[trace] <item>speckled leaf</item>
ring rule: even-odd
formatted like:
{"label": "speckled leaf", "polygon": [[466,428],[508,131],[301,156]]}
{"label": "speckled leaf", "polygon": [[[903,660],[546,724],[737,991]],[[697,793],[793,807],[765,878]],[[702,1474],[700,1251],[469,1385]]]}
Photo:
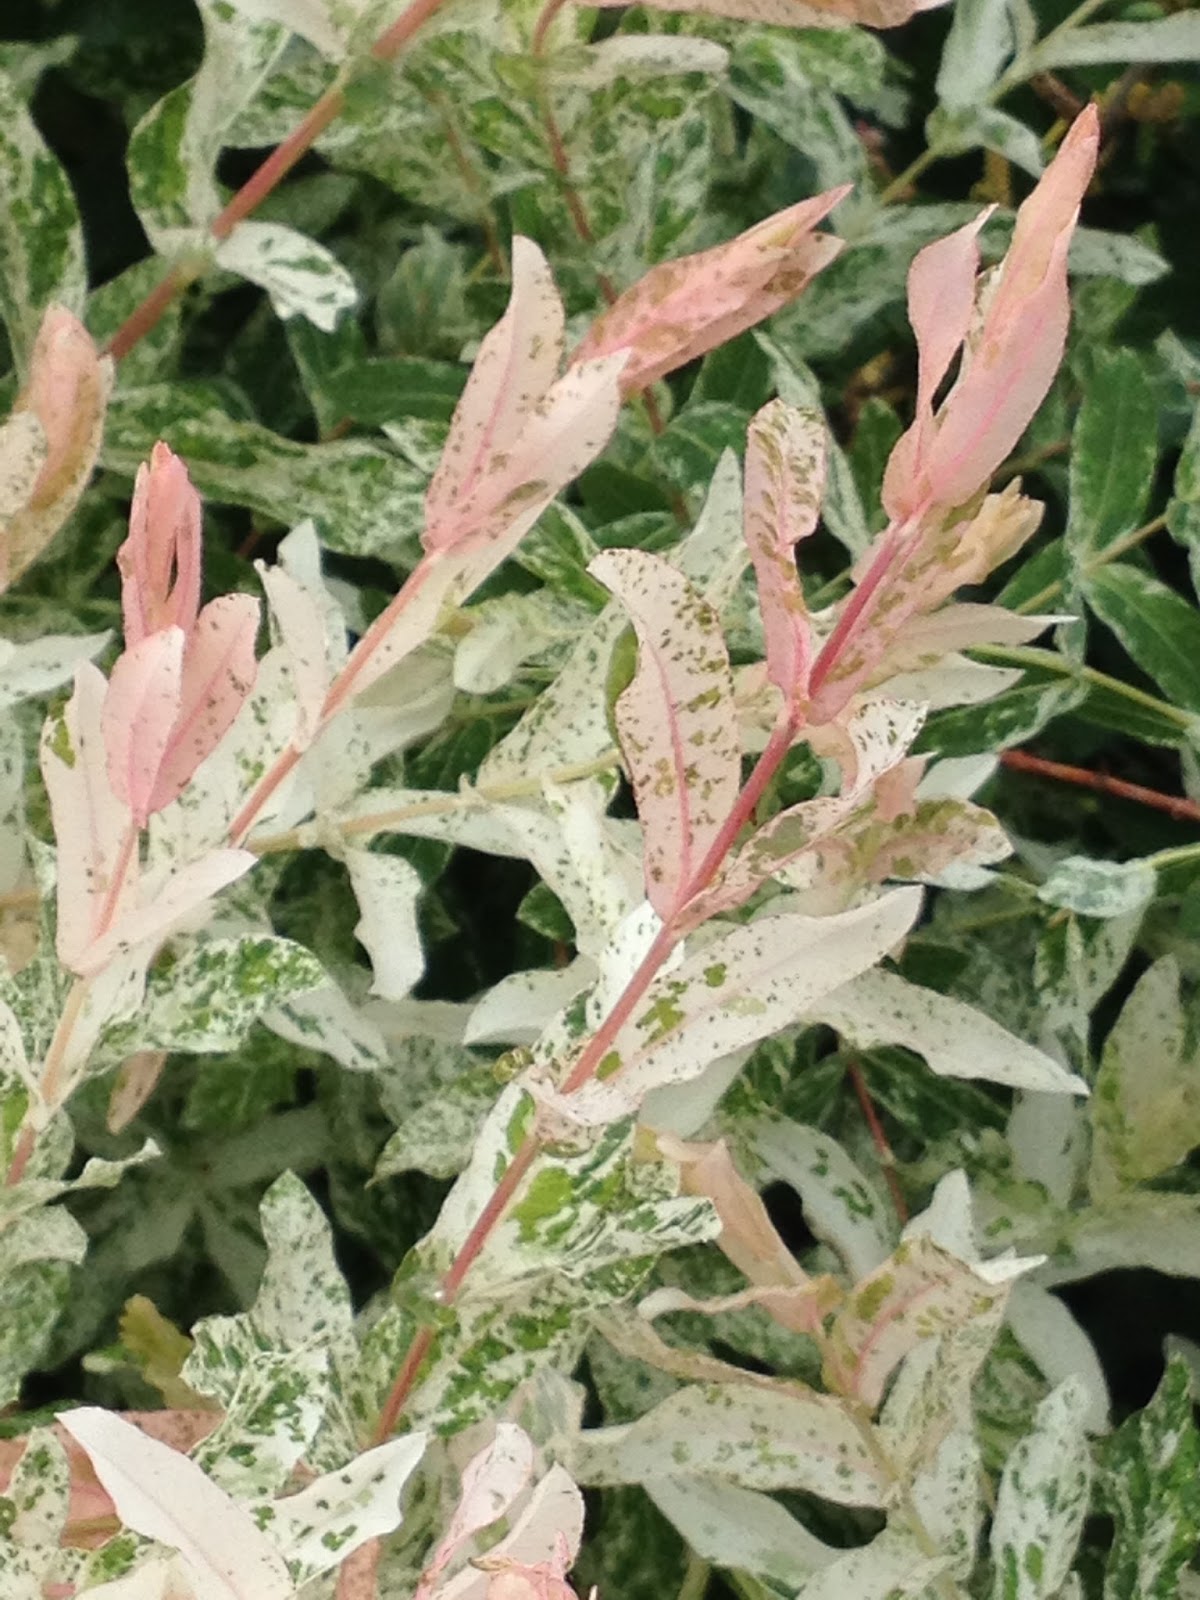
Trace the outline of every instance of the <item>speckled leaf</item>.
{"label": "speckled leaf", "polygon": [[713,1564],[756,1575],[788,1592],[793,1592],[837,1555],[768,1495],[727,1482],[714,1482],[704,1477],[651,1478],[645,1487],[657,1506],[673,1522],[697,1556]]}
{"label": "speckled leaf", "polygon": [[1060,36],[1056,29],[1033,53],[1031,65],[1034,70],[1111,63],[1177,62],[1200,59],[1200,15],[1182,13],[1145,21],[1109,22],[1064,31]]}
{"label": "speckled leaf", "polygon": [[0,1275],[0,1405],[7,1407],[16,1404],[26,1377],[41,1361],[69,1292],[72,1273],[66,1261],[34,1260],[7,1268]]}
{"label": "speckled leaf", "polygon": [[728,930],[685,960],[675,971],[660,976],[613,1041],[612,1052],[594,1080],[568,1098],[569,1113],[590,1123],[629,1113],[651,1089],[697,1077],[711,1061],[756,1042],[801,1019],[822,996],[875,963],[905,935],[921,908],[920,890],[900,889],[846,912],[817,918],[786,912]]}
{"label": "speckled leaf", "polygon": [[1170,700],[1185,711],[1200,712],[1200,681],[1194,667],[1200,652],[1200,615],[1192,604],[1161,581],[1129,563],[1115,563],[1097,569],[1084,576],[1083,589],[1090,607],[1112,631],[1140,668],[1154,678]]}
{"label": "speckled leaf", "polygon": [[198,1600],[288,1600],[293,1590],[284,1562],[250,1516],[215,1485],[191,1459],[149,1437],[118,1416],[93,1406],[60,1413],[59,1422],[84,1449],[125,1525],[180,1552]]}
{"label": "speckled leaf", "polygon": [[42,139],[13,80],[0,71],[0,310],[20,371],[24,374],[45,309],[55,301],[76,312],[82,308],[86,285],[82,230],[74,196],[64,171]]}
{"label": "speckled leaf", "polygon": [[317,959],[300,944],[271,936],[243,935],[196,942],[172,964],[156,968],[147,981],[146,996],[130,1038],[140,1047],[202,1054],[234,1049],[264,1012],[320,985],[326,974]]}
{"label": "speckled leaf", "polygon": [[633,681],[617,701],[615,714],[645,836],[645,885],[652,905],[666,920],[704,885],[698,873],[735,801],[740,781],[738,734],[729,661],[718,617],[676,570],[659,558],[632,549],[603,552],[588,569],[618,595],[631,614],[639,642],[638,665]]}
{"label": "speckled leaf", "polygon": [[83,635],[52,635],[18,644],[8,640],[0,641],[0,710],[24,700],[42,695],[71,678],[78,662],[94,659],[108,644],[112,637],[110,632]]}
{"label": "speckled leaf", "polygon": [[805,1600],[866,1600],[906,1600],[938,1593],[936,1580],[946,1567],[945,1558],[923,1551],[911,1534],[899,1527],[888,1527],[867,1544],[838,1554],[831,1564],[812,1578],[801,1591]]}
{"label": "speckled leaf", "polygon": [[915,985],[892,972],[873,968],[823,998],[809,1013],[809,1020],[829,1025],[862,1050],[885,1044],[901,1045],[923,1055],[931,1070],[939,1075],[992,1081],[1014,1088],[1065,1093],[1086,1093],[1086,1084],[1045,1053],[1019,1039],[985,1013],[961,1001]]}
{"label": "speckled leaf", "polygon": [[197,0],[205,31],[205,48],[199,72],[155,104],[133,129],[126,156],[132,202],[154,247],[165,254],[205,243],[205,232],[222,205],[214,168],[233,122],[256,95],[290,40],[289,30],[272,22],[250,20],[219,0]]}
{"label": "speckled leaf", "polygon": [[918,1343],[953,1332],[969,1322],[992,1318],[997,1326],[1008,1284],[998,1268],[991,1279],[933,1243],[927,1236],[904,1241],[888,1259],[857,1285],[835,1317],[827,1339],[825,1364],[827,1380],[837,1391],[861,1400],[874,1410],[893,1369]]}
{"label": "speckled leaf", "polygon": [[1057,1593],[1072,1565],[1089,1502],[1092,1462],[1082,1420],[1089,1403],[1085,1386],[1072,1377],[1057,1387],[1038,1408],[1033,1431],[1020,1441],[1007,1462],[999,1488],[991,1535],[991,1551],[996,1570],[991,1600],[1046,1600]]}
{"label": "speckled leaf", "polygon": [[298,313],[324,332],[332,332],[342,314],[356,304],[358,296],[353,278],[327,248],[293,229],[277,223],[243,221],[219,247],[214,255],[218,266],[237,273],[266,290],[277,315],[284,321]]}
{"label": "speckled leaf", "polygon": [[1141,911],[1154,897],[1157,886],[1157,875],[1151,862],[1135,859],[1124,862],[1114,862],[1071,855],[1057,862],[1038,890],[1038,896],[1044,903],[1092,918],[1122,917]]}
{"label": "speckled leaf", "polygon": [[1184,1567],[1191,1561],[1200,1537],[1200,1504],[1195,1493],[1200,1466],[1200,1438],[1193,1421],[1194,1398],[1187,1364],[1180,1358],[1171,1359],[1157,1391],[1145,1409],[1130,1417],[1104,1447],[1098,1487],[1102,1503],[1115,1521],[1115,1532],[1105,1569],[1104,1600],[1176,1600]]}
{"label": "speckled leaf", "polygon": [[743,1130],[757,1159],[765,1167],[767,1175],[791,1185],[802,1202],[805,1218],[815,1235],[838,1253],[853,1280],[865,1277],[887,1257],[894,1243],[893,1225],[883,1198],[844,1149],[834,1139],[816,1129],[779,1117],[754,1122]]}
{"label": "speckled leaf", "polygon": [[349,554],[394,556],[405,550],[412,552],[421,523],[424,480],[416,470],[393,453],[365,439],[347,439],[312,445],[297,443],[259,425],[229,416],[211,388],[156,385],[120,393],[109,408],[102,462],[131,476],[162,434],[185,460],[196,487],[211,500],[250,507],[291,527],[310,517],[317,523],[324,544]]}
{"label": "speckled leaf", "polygon": [[371,957],[374,979],[371,992],[391,1001],[405,998],[425,971],[417,917],[417,903],[423,887],[418,871],[402,857],[360,850],[346,851],[346,861],[361,915],[354,934]]}
{"label": "speckled leaf", "polygon": [[791,1392],[779,1387],[730,1384],[697,1384],[681,1389],[633,1423],[582,1432],[577,1441],[571,1466],[581,1482],[598,1486],[694,1476],[761,1489],[798,1488],[846,1506],[884,1505],[888,1488],[857,1427],[840,1404],[829,1396]]}
{"label": "speckled leaf", "polygon": [[325,1474],[294,1495],[262,1503],[256,1508],[258,1519],[287,1561],[297,1582],[304,1582],[335,1567],[368,1539],[393,1532],[401,1524],[401,1498],[406,1482],[421,1460],[428,1437],[419,1431],[364,1451],[338,1470]]}
{"label": "speckled leaf", "polygon": [[1180,1163],[1200,1141],[1200,1051],[1196,1046],[1193,1027],[1181,1001],[1179,968],[1173,956],[1164,956],[1142,975],[1105,1040],[1092,1108],[1092,1154],[1088,1185],[1097,1201],[1110,1198],[1120,1189],[1155,1177]]}
{"label": "speckled leaf", "polygon": [[745,537],[754,563],[765,637],[768,678],[779,688],[787,703],[806,694],[812,644],[806,605],[796,565],[796,545],[816,529],[824,486],[826,426],[820,412],[793,408],[776,399],[757,414],[750,427],[747,446],[744,516]]}

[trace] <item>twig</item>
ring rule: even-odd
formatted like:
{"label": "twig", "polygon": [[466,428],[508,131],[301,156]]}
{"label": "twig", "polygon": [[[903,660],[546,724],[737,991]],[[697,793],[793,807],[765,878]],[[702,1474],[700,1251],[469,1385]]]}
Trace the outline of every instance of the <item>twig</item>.
{"label": "twig", "polygon": [[1176,821],[1200,823],[1200,804],[1186,797],[1174,796],[1106,774],[1036,756],[1018,748],[1001,752],[1000,762],[1008,768],[1084,788],[1146,806],[1169,815]]}
{"label": "twig", "polygon": [[878,1155],[880,1167],[889,1191],[894,1209],[901,1224],[906,1224],[909,1219],[909,1210],[896,1169],[896,1160],[864,1076],[861,1066],[853,1061],[848,1067],[848,1074]]}

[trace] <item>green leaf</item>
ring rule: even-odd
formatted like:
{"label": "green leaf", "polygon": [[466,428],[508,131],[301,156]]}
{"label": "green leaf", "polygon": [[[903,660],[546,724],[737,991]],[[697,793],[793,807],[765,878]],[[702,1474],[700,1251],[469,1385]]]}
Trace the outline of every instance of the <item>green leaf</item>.
{"label": "green leaf", "polygon": [[1172,535],[1188,552],[1192,575],[1193,589],[1200,593],[1200,406],[1196,406],[1176,469],[1172,496],[1167,509],[1167,526]]}
{"label": "green leaf", "polygon": [[118,394],[110,407],[102,459],[106,465],[132,476],[161,436],[185,459],[196,487],[210,499],[248,506],[290,527],[312,516],[326,545],[347,553],[391,557],[413,552],[424,517],[424,477],[392,452],[364,440],[344,440],[318,445],[299,444],[254,423],[229,417],[210,388],[160,384]]}
{"label": "green leaf", "polygon": [[1038,1408],[1033,1431],[1020,1441],[1007,1463],[1000,1484],[991,1535],[991,1549],[996,1571],[991,1600],[1046,1600],[1057,1594],[1071,1567],[1089,1503],[1092,1463],[1082,1421],[1090,1400],[1080,1379],[1071,1377],[1053,1391]]}
{"label": "green leaf", "polygon": [[0,1276],[0,1405],[7,1407],[16,1403],[26,1376],[37,1366],[46,1350],[70,1288],[71,1270],[65,1261],[39,1260],[8,1268]]}
{"label": "green leaf", "polygon": [[934,752],[943,757],[955,757],[1000,750],[1025,742],[1055,717],[1075,708],[1088,692],[1084,683],[1058,678],[1048,681],[1024,682],[995,696],[985,703],[936,713],[929,718],[917,742],[916,749]]}
{"label": "green leaf", "polygon": [[651,453],[652,461],[669,482],[685,493],[702,493],[706,491],[723,452],[728,448],[744,450],[750,413],[740,406],[724,401],[702,401],[689,405],[672,420],[656,440]]}
{"label": "green leaf", "polygon": [[1070,464],[1070,506],[1066,535],[1067,547],[1084,572],[1116,542],[1140,525],[1153,483],[1158,453],[1158,399],[1146,378],[1144,365],[1132,351],[1096,351],[1073,434]]}
{"label": "green leaf", "polygon": [[6,325],[19,372],[24,374],[43,313],[52,301],[77,312],[82,309],[86,284],[82,231],[73,192],[60,164],[44,143],[13,80],[0,71],[0,316]]}
{"label": "green leaf", "polygon": [[463,389],[466,373],[464,367],[418,357],[379,357],[359,360],[331,371],[321,381],[322,392],[340,416],[375,426],[412,417],[448,423]]}
{"label": "green leaf", "polygon": [[1069,269],[1074,275],[1110,277],[1134,288],[1157,281],[1171,270],[1170,263],[1157,251],[1137,237],[1082,226],[1076,229],[1072,238],[1068,257]]}
{"label": "green leaf", "polygon": [[1114,63],[1175,63],[1200,59],[1200,14],[1177,15],[1139,22],[1107,22],[1081,28],[1057,30],[1032,52],[1030,64],[1033,71]]}
{"label": "green leaf", "polygon": [[1200,713],[1200,612],[1160,581],[1131,566],[1118,563],[1092,572],[1083,579],[1087,601],[1101,620],[1110,627],[1134,661],[1153,678],[1171,701],[1187,710]]}
{"label": "green leaf", "polygon": [[1100,1498],[1115,1522],[1115,1533],[1105,1568],[1104,1600],[1176,1600],[1184,1567],[1191,1561],[1200,1537],[1200,1504],[1195,1489],[1200,1477],[1200,1438],[1193,1421],[1194,1400],[1186,1363],[1177,1357],[1170,1360],[1157,1391],[1145,1409],[1129,1418],[1104,1446],[1099,1484]]}

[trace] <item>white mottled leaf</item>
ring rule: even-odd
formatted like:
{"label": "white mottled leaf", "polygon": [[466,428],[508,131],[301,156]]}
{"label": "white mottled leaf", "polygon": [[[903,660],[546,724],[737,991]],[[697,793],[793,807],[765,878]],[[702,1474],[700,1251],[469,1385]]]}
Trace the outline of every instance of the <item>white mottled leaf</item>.
{"label": "white mottled leaf", "polygon": [[859,1048],[870,1049],[882,1044],[901,1045],[924,1056],[931,1070],[942,1076],[985,1079],[1014,1088],[1062,1093],[1086,1093],[1086,1084],[1046,1054],[1016,1037],[984,1013],[956,999],[916,986],[892,972],[872,969],[822,998],[808,1013],[809,1020],[831,1026]]}
{"label": "white mottled leaf", "polygon": [[276,314],[283,320],[299,314],[325,333],[332,333],[342,313],[356,305],[358,294],[352,277],[327,248],[291,228],[275,223],[242,221],[218,247],[214,256],[219,266],[239,274],[267,291]]}
{"label": "white mottled leaf", "polygon": [[418,1431],[362,1452],[336,1471],[325,1474],[294,1495],[264,1503],[258,1509],[259,1519],[301,1582],[334,1568],[368,1539],[392,1533],[401,1523],[400,1501],[404,1486],[424,1454],[428,1435]]}
{"label": "white mottled leaf", "polygon": [[718,1566],[751,1573],[786,1591],[794,1591],[840,1554],[814,1537],[776,1501],[765,1494],[730,1483],[719,1483],[700,1477],[654,1478],[644,1486],[651,1499],[674,1525],[697,1556]]}
{"label": "white mottled leaf", "polygon": [[644,1483],[693,1475],[759,1489],[800,1488],[842,1505],[879,1506],[886,1500],[887,1485],[849,1414],[830,1396],[792,1392],[775,1387],[728,1383],[683,1387],[633,1423],[582,1432],[573,1453],[576,1476],[586,1484]]}
{"label": "white mottled leaf", "polygon": [[1157,873],[1149,862],[1138,860],[1120,863],[1074,856],[1058,862],[1038,890],[1038,898],[1048,904],[1091,917],[1107,918],[1124,916],[1142,910],[1154,897],[1157,886]]}
{"label": "white mottled leaf", "polygon": [[409,862],[399,856],[359,850],[348,850],[345,858],[361,915],[354,934],[370,955],[374,976],[371,992],[387,999],[402,999],[412,990],[424,971],[424,956],[421,945],[416,907],[423,886],[419,875]]}
{"label": "white mottled leaf", "polygon": [[899,889],[847,912],[817,918],[786,912],[727,930],[688,958],[674,971],[660,975],[617,1036],[597,1078],[569,1097],[569,1114],[585,1122],[607,1121],[636,1107],[650,1090],[696,1077],[712,1061],[766,1037],[804,1017],[821,997],[880,959],[907,933],[921,908],[920,890]]}
{"label": "white mottled leaf", "polygon": [[1086,1388],[1077,1378],[1068,1378],[1039,1405],[1032,1431],[1016,1445],[1006,1464],[1000,1484],[991,1533],[991,1549],[996,1571],[992,1600],[1045,1600],[1057,1594],[1072,1565],[1089,1502],[1093,1468],[1083,1423],[1090,1404]]}

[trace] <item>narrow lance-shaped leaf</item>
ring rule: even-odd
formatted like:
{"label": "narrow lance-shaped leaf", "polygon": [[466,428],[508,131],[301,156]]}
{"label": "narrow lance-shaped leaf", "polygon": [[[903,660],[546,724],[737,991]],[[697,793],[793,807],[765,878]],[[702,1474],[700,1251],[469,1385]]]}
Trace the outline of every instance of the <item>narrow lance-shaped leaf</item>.
{"label": "narrow lance-shaped leaf", "polygon": [[957,347],[967,336],[962,310],[975,276],[973,225],[921,252],[910,271],[910,313],[922,361],[918,414],[912,428],[899,440],[884,477],[884,507],[897,522],[936,505],[951,508],[964,504],[983,486],[1014,446],[1046,394],[1061,359],[1068,324],[1067,253],[1082,197],[1094,168],[1099,142],[1098,115],[1090,106],[1076,120],[1050,166],[1019,211],[1011,245],[997,276],[985,291],[980,329],[970,340],[957,381],[933,418],[932,397]]}
{"label": "narrow lance-shaped leaf", "polygon": [[161,440],[154,444],[149,461],[138,466],[130,512],[128,535],[116,554],[122,581],[122,608],[126,649],[130,649],[148,635],[175,625],[188,633],[199,614],[201,579],[201,502],[182,460]]}
{"label": "narrow lance-shaped leaf", "polygon": [[497,1424],[494,1440],[474,1455],[463,1470],[461,1496],[445,1533],[425,1567],[417,1591],[417,1600],[425,1600],[448,1563],[468,1539],[506,1514],[528,1482],[534,1463],[532,1442],[522,1429],[511,1423],[503,1422]]}
{"label": "narrow lance-shaped leaf", "polygon": [[620,598],[630,613],[639,641],[637,673],[616,703],[615,715],[643,826],[646,890],[651,903],[665,922],[702,886],[696,876],[734,805],[740,784],[740,756],[731,669],[718,617],[677,571],[661,558],[636,550],[612,550],[597,556],[588,569]]}
{"label": "narrow lance-shaped leaf", "polygon": [[574,364],[555,382],[561,351],[563,312],[545,260],[535,245],[518,237],[513,246],[514,289],[504,316],[483,341],[470,379],[455,411],[442,459],[427,492],[423,559],[404,588],[366,633],[324,702],[324,721],[427,639],[434,630],[442,605],[461,602],[511,551],[552,499],[600,453],[615,426],[620,404],[618,378],[626,359],[624,353]]}
{"label": "narrow lance-shaped leaf", "polygon": [[795,409],[776,399],[763,408],[752,421],[748,435],[745,475],[744,534],[754,565],[765,636],[768,679],[778,687],[789,704],[806,693],[812,653],[811,629],[795,559],[795,546],[814,531],[819,515],[825,476],[825,423],[818,411]]}
{"label": "narrow lance-shaped leaf", "polygon": [[1008,1459],[1000,1485],[991,1534],[991,1548],[995,1569],[993,1600],[1046,1600],[1057,1595],[1072,1565],[1089,1502],[1093,1466],[1082,1423],[1090,1404],[1085,1384],[1073,1376],[1060,1385],[1039,1405],[1032,1432],[1020,1441]]}
{"label": "narrow lance-shaped leaf", "polygon": [[181,1553],[198,1600],[288,1600],[294,1590],[284,1561],[247,1512],[222,1491],[188,1457],[149,1437],[116,1415],[92,1406],[61,1413],[58,1421],[87,1452],[97,1475],[126,1526]]}
{"label": "narrow lance-shaped leaf", "polygon": [[81,971],[79,963],[98,932],[106,906],[118,918],[133,895],[137,862],[130,862],[119,885],[115,881],[122,847],[133,820],[128,805],[115,794],[109,784],[101,719],[107,686],[101,672],[88,662],[76,668],[74,692],[60,719],[49,719],[42,734],[41,767],[49,798],[58,848],[57,949],[59,960],[70,970]]}
{"label": "narrow lance-shaped leaf", "polygon": [[563,1100],[562,1108],[569,1116],[584,1122],[606,1122],[631,1113],[651,1089],[697,1077],[711,1061],[760,1040],[800,1019],[821,996],[875,963],[904,936],[920,911],[921,891],[901,888],[852,910],[823,918],[784,913],[733,928],[686,959],[674,972],[658,977],[635,1013],[619,1032],[595,1079]]}
{"label": "narrow lance-shaped leaf", "polygon": [[[852,24],[881,28],[898,27],[909,21],[917,12],[943,4],[947,0],[645,0],[651,9],[692,12],[783,26],[840,28]],[[622,0],[595,0],[601,7],[619,4]]]}
{"label": "narrow lance-shaped leaf", "polygon": [[624,350],[630,354],[620,380],[623,393],[633,394],[678,367],[731,340],[794,299],[841,250],[841,240],[813,230],[846,195],[849,188],[838,188],[800,203],[769,218],[734,239],[700,253],[654,267],[597,319],[573,358],[576,362]]}

